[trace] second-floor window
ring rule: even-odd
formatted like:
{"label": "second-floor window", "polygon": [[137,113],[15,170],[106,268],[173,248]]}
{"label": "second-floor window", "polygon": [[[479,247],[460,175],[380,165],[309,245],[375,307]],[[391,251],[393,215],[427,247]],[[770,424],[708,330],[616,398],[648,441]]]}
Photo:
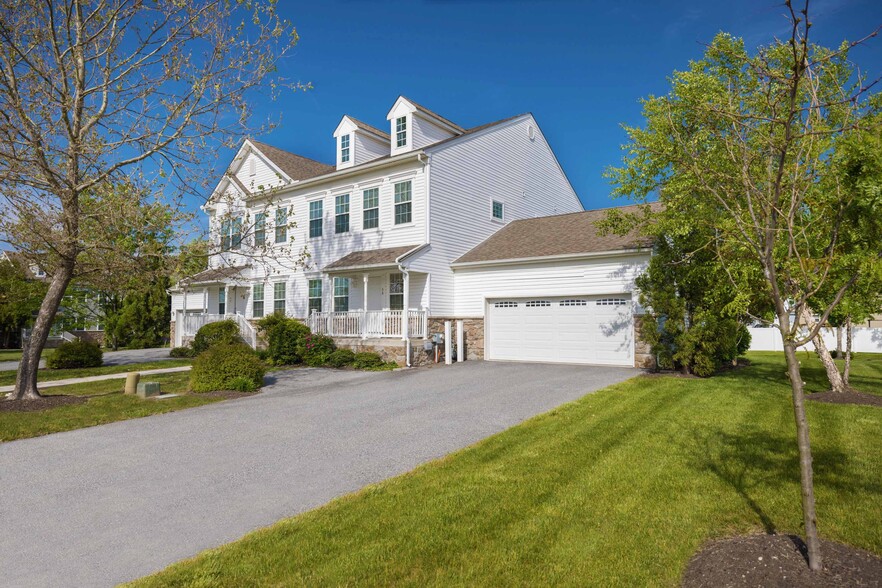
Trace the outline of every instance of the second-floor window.
{"label": "second-floor window", "polygon": [[400,148],[406,146],[407,142],[407,116],[396,118],[396,146]]}
{"label": "second-floor window", "polygon": [[255,284],[252,289],[252,314],[253,318],[260,318],[264,316],[264,284]]}
{"label": "second-floor window", "polygon": [[226,219],[221,222],[221,250],[223,251],[240,249],[241,244],[241,240],[242,219]]}
{"label": "second-floor window", "polygon": [[285,282],[278,282],[274,284],[274,291],[273,312],[279,314],[285,314],[286,310],[286,286]]}
{"label": "second-floor window", "polygon": [[349,279],[334,277],[334,312],[344,312],[349,310]]}
{"label": "second-floor window", "polygon": [[323,200],[317,200],[309,203],[309,238],[322,237],[323,212]]}
{"label": "second-floor window", "polygon": [[340,137],[340,155],[341,163],[345,163],[350,161],[350,136],[351,135],[347,134]]}
{"label": "second-floor window", "polygon": [[394,186],[394,202],[395,206],[394,215],[396,225],[410,223],[412,220],[412,192],[411,181],[396,183]]}
{"label": "second-floor window", "polygon": [[275,243],[283,243],[287,241],[288,213],[286,208],[277,208],[275,214]]}
{"label": "second-floor window", "polygon": [[344,233],[349,232],[349,205],[350,195],[348,194],[335,196],[335,233]]}
{"label": "second-floor window", "polygon": [[261,247],[265,245],[266,241],[266,213],[258,213],[255,215],[254,230],[254,242],[255,246]]}
{"label": "second-floor window", "polygon": [[379,224],[379,188],[371,188],[363,192],[363,230],[377,228]]}
{"label": "second-floor window", "polygon": [[318,312],[322,311],[322,279],[312,279],[308,281],[308,313]]}
{"label": "second-floor window", "polygon": [[502,202],[497,201],[493,200],[492,203],[492,216],[494,219],[503,220],[504,214],[504,206]]}

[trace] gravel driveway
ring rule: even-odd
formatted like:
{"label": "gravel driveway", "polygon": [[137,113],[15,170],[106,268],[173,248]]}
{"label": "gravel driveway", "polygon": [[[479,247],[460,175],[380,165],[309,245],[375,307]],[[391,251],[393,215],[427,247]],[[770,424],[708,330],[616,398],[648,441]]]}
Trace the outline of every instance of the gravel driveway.
{"label": "gravel driveway", "polygon": [[326,503],[333,498],[403,472],[468,445],[586,393],[637,375],[634,369],[484,362],[468,362],[447,367],[378,373],[305,369],[273,373],[276,381],[257,396],[171,413],[36,438],[0,444],[0,568],[5,586],[109,586],[154,572],[176,561],[233,540],[254,529]]}

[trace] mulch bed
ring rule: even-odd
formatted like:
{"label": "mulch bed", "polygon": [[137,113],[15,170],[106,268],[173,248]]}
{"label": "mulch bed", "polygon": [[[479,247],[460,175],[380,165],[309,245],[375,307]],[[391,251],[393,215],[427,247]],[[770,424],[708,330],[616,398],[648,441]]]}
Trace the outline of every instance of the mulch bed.
{"label": "mulch bed", "polygon": [[33,400],[18,401],[0,400],[0,412],[37,412],[48,409],[66,405],[74,405],[84,403],[88,401],[88,397],[64,395],[52,395]]}
{"label": "mulch bed", "polygon": [[828,392],[816,393],[806,395],[807,399],[821,402],[839,404],[853,404],[873,406],[882,406],[882,396],[874,395],[855,391],[841,392],[826,391]]}
{"label": "mulch bed", "polygon": [[824,566],[823,571],[813,572],[808,568],[805,545],[799,537],[788,535],[750,535],[730,538],[709,543],[690,560],[681,583],[682,588],[738,587],[799,588],[882,587],[882,558],[864,550],[829,541],[821,540],[821,553]]}

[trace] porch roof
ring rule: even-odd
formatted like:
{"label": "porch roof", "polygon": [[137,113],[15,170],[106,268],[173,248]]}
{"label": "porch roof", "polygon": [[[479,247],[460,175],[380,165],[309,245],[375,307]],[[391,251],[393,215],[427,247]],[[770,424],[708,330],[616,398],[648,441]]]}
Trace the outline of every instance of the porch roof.
{"label": "porch roof", "polygon": [[203,285],[219,283],[224,283],[228,281],[236,281],[243,278],[242,273],[245,270],[251,268],[251,264],[238,266],[231,266],[212,268],[182,279],[178,283],[179,288],[197,285]]}
{"label": "porch roof", "polygon": [[406,246],[394,247],[352,252],[325,266],[322,271],[329,272],[339,272],[349,270],[358,270],[396,266],[401,259],[423,247],[423,245],[408,245]]}

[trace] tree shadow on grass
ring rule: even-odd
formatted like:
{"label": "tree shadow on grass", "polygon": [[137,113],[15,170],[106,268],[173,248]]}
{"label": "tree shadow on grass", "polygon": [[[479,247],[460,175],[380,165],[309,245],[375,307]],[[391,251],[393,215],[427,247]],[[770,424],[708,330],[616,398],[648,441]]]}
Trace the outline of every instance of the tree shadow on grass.
{"label": "tree shadow on grass", "polygon": [[[778,491],[785,485],[800,485],[798,452],[795,438],[759,430],[748,430],[735,433],[716,431],[695,434],[690,449],[690,465],[698,471],[711,473],[735,491],[756,515],[767,533],[777,532],[776,524],[763,505],[763,495]],[[825,485],[844,490],[869,489],[867,481],[856,478],[848,466],[849,457],[845,452],[835,449],[813,447],[813,463],[816,480],[822,480]]]}

